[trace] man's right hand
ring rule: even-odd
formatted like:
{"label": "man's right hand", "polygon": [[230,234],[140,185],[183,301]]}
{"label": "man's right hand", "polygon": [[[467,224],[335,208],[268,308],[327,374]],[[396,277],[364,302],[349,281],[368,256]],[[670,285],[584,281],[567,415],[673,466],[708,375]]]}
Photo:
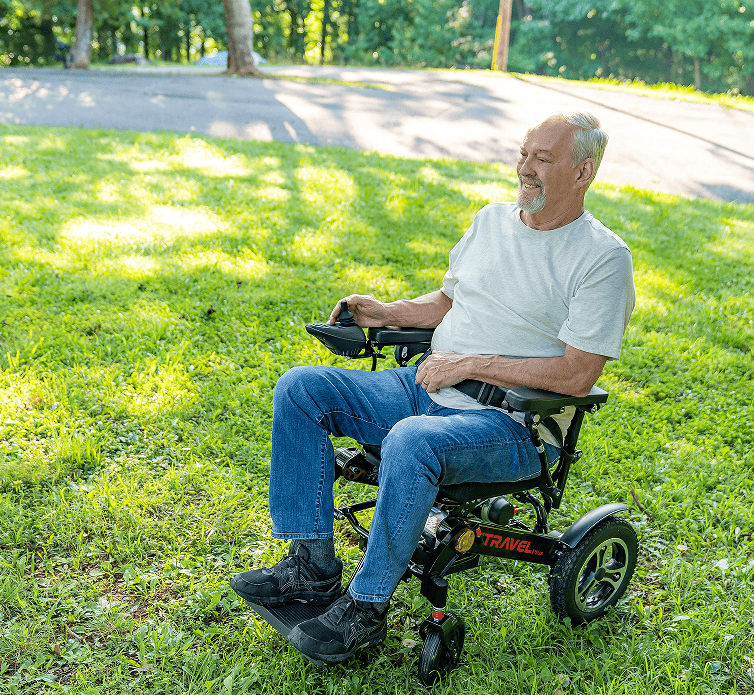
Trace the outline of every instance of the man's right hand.
{"label": "man's right hand", "polygon": [[349,310],[353,313],[355,322],[360,326],[364,328],[371,327],[381,327],[390,324],[390,313],[387,308],[387,304],[383,303],[368,295],[350,295],[350,296],[340,299],[333,310],[328,320],[328,324],[334,325],[340,313],[340,308],[341,302],[347,302]]}

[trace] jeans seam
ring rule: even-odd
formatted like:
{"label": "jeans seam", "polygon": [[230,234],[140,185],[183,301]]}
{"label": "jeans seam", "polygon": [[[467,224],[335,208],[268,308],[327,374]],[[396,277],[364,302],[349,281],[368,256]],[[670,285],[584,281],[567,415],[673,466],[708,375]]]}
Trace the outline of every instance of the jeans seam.
{"label": "jeans seam", "polygon": [[498,446],[503,448],[512,444],[521,444],[525,446],[527,445],[527,441],[518,439],[507,440],[497,439],[490,439],[483,443],[466,445],[466,444],[461,445],[455,444],[442,445],[437,448],[438,454],[444,454],[449,451],[458,450],[466,451],[471,450],[480,450],[493,447]]}
{"label": "jeans seam", "polygon": [[318,534],[321,522],[322,504],[322,500],[324,492],[324,484],[326,477],[325,471],[327,444],[328,438],[327,432],[323,430],[322,438],[320,448],[320,455],[321,465],[317,491],[316,498],[316,503],[314,521],[314,532]]}
{"label": "jeans seam", "polygon": [[[413,475],[411,483],[412,483],[411,489],[407,491],[407,497],[413,499],[416,495],[416,491],[419,485],[420,479],[418,475]],[[408,514],[408,509],[405,505],[401,515],[397,520],[395,524],[395,531],[398,532],[405,524]],[[379,592],[375,593],[385,594],[385,583],[390,579],[387,572],[383,574],[382,581],[379,586]],[[395,539],[391,537],[389,540],[393,543]]]}
{"label": "jeans seam", "polygon": [[359,421],[366,424],[374,426],[382,430],[390,431],[390,428],[384,426],[375,421],[361,417],[357,415],[341,409],[332,409],[322,413],[320,417],[314,422],[327,432],[326,428],[322,427],[322,421],[327,418],[332,414],[339,413]]}

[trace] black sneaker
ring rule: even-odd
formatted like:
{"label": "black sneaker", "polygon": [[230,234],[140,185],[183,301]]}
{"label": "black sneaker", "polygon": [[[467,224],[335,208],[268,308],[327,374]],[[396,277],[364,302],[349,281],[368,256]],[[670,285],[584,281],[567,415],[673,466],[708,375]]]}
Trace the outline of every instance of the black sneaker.
{"label": "black sneaker", "polygon": [[310,554],[305,545],[299,545],[296,554],[290,554],[271,568],[264,568],[243,572],[232,578],[230,582],[231,588],[240,596],[250,603],[258,604],[268,607],[276,607],[296,601],[318,605],[325,605],[333,602],[344,593],[341,585],[342,569],[342,562],[336,558],[337,568],[332,574],[324,574],[316,564],[309,562]]}
{"label": "black sneaker", "polygon": [[379,614],[370,603],[357,601],[347,593],[331,605],[324,614],[304,622],[293,628],[287,638],[289,642],[310,659],[328,664],[336,664],[346,660],[358,649],[376,644],[386,638],[388,606]]}

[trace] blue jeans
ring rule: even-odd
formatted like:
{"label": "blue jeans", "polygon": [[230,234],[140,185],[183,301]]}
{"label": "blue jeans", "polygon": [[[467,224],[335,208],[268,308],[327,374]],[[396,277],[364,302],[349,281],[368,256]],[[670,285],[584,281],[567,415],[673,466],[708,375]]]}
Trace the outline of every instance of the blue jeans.
{"label": "blue jeans", "polygon": [[[274,390],[269,500],[273,537],[284,539],[330,538],[333,534],[334,451],[328,435],[347,436],[365,444],[381,445],[379,489],[364,562],[348,589],[355,599],[374,602],[388,600],[408,565],[438,491],[439,483],[518,481],[538,475],[541,465],[526,428],[497,410],[455,410],[436,405],[421,386],[414,383],[416,367],[388,369],[374,372],[326,367],[297,367],[282,375]],[[558,449],[547,445],[550,458]]]}

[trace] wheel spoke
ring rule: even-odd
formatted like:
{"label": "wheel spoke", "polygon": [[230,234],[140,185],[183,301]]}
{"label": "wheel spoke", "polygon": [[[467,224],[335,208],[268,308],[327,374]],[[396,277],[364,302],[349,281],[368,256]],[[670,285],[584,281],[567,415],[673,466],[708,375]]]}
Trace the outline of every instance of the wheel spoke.
{"label": "wheel spoke", "polygon": [[626,567],[622,566],[605,574],[603,581],[611,585],[616,589],[618,588],[622,581],[626,571]]}
{"label": "wheel spoke", "polygon": [[605,556],[608,550],[608,543],[596,549],[595,553],[597,557],[597,568],[605,567]]}
{"label": "wheel spoke", "polygon": [[592,574],[587,582],[583,586],[579,587],[575,598],[578,605],[584,610],[586,609],[588,599],[593,589],[597,584],[596,578]]}
{"label": "wheel spoke", "polygon": [[618,590],[625,576],[627,568],[623,559],[627,557],[627,549],[625,545],[620,539],[614,538],[597,547],[585,560],[582,569],[580,580],[575,588],[575,602],[583,612],[590,612],[601,608]]}

